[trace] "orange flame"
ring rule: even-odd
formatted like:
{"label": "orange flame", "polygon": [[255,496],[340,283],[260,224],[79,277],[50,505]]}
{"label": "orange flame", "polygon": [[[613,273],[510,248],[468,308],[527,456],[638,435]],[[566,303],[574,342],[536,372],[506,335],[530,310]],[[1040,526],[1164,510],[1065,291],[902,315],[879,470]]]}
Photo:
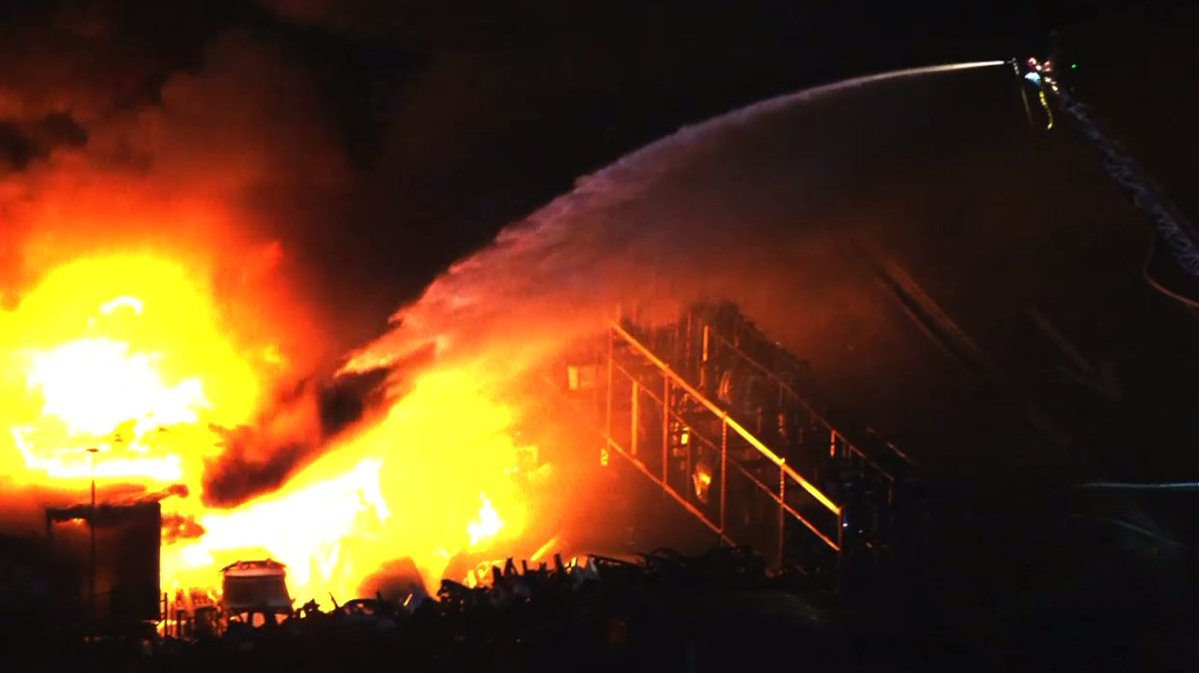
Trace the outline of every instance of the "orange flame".
{"label": "orange flame", "polygon": [[[198,521],[208,532],[196,542],[171,550],[164,558],[164,574],[194,583],[195,574],[241,557],[269,554],[289,566],[289,585],[299,596],[354,595],[362,581],[389,560],[408,555],[426,578],[441,578],[454,555],[500,539],[516,539],[524,528],[526,504],[517,482],[509,478],[516,467],[520,448],[507,432],[511,413],[485,396],[465,373],[455,372],[428,372],[380,423],[334,447],[278,491],[229,512],[204,514]],[[501,503],[502,517],[492,501]]]}
{"label": "orange flame", "polygon": [[225,338],[211,300],[182,267],[148,257],[116,257],[72,263],[53,271],[22,302],[16,313],[4,314],[0,350],[8,376],[0,384],[2,410],[20,459],[2,458],[3,473],[21,483],[41,483],[73,489],[93,473],[88,447],[102,451],[94,466],[97,478],[143,480],[149,488],[182,481],[198,489],[203,459],[218,450],[218,439],[206,425],[236,425],[251,420],[260,392],[259,375]]}
{"label": "orange flame", "polygon": [[236,326],[227,324],[213,289],[198,272],[148,254],[77,260],[50,272],[13,312],[0,312],[0,422],[10,431],[0,436],[0,482],[79,494],[93,477],[100,487],[134,483],[149,491],[184,483],[188,494],[163,501],[164,512],[193,518],[205,532],[199,537],[166,544],[162,554],[163,589],[214,586],[219,568],[236,560],[269,556],[289,566],[289,584],[295,597],[355,596],[363,582],[389,560],[409,556],[428,579],[440,578],[455,555],[521,535],[528,514],[517,469],[522,448],[511,436],[512,410],[499,402],[481,372],[459,362],[453,369],[428,369],[416,377],[409,392],[376,423],[342,439],[276,491],[229,510],[206,509],[201,500],[205,464],[223,451],[221,429],[251,424],[264,407],[264,393],[288,375],[289,355],[278,343],[240,342]]}

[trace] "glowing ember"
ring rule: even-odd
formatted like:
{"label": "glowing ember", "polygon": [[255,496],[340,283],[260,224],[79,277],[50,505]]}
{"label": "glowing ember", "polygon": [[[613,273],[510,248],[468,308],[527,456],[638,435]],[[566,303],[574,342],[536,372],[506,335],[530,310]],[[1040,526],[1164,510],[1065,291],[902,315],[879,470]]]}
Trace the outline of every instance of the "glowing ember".
{"label": "glowing ember", "polygon": [[253,425],[265,410],[267,394],[286,379],[292,356],[277,343],[241,341],[203,273],[149,255],[84,259],[52,271],[10,312],[0,312],[0,426],[0,480],[77,500],[94,475],[102,497],[107,487],[140,487],[144,494],[173,486],[180,495],[162,501],[169,523],[162,557],[163,589],[216,586],[219,568],[238,560],[270,557],[287,565],[291,593],[299,599],[356,596],[364,580],[390,561],[408,556],[430,581],[441,577],[454,557],[522,534],[527,509],[518,480],[522,447],[511,438],[512,412],[469,364],[420,372],[400,401],[371,424],[342,437],[275,491],[226,510],[203,506],[204,467],[224,451],[229,429]]}

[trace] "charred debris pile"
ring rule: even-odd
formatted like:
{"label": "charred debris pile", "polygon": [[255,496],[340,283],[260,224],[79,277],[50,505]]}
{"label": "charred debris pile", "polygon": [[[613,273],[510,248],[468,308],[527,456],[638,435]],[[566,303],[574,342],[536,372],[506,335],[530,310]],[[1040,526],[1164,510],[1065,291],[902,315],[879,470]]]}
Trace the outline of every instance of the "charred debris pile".
{"label": "charred debris pile", "polygon": [[826,651],[829,662],[842,630],[830,607],[834,599],[810,588],[804,576],[769,573],[765,558],[745,548],[722,547],[693,557],[662,549],[633,560],[594,556],[565,561],[558,556],[550,563],[509,562],[493,569],[488,585],[472,587],[444,579],[435,597],[415,592],[400,600],[361,597],[325,611],[312,601],[282,618],[254,624],[231,621],[219,630],[188,640],[168,638],[141,646],[109,640],[81,653],[90,670],[184,671],[506,670],[705,670],[757,657],[764,663],[781,643]]}
{"label": "charred debris pile", "polygon": [[4,658],[13,672],[71,670],[187,673],[193,671],[629,671],[737,671],[790,661],[808,671],[1009,670],[1165,670],[1188,654],[1195,621],[1159,620],[1145,629],[1120,628],[1102,611],[1082,615],[1061,605],[1018,615],[998,604],[938,610],[944,596],[915,594],[880,597],[856,608],[802,574],[771,573],[767,559],[746,548],[721,547],[699,555],[683,555],[664,548],[632,560],[597,556],[534,565],[512,561],[492,569],[491,582],[478,588],[443,580],[435,598],[415,590],[402,599],[359,598],[326,610],[312,602],[259,625],[232,620],[209,632],[185,639],[109,638],[55,644],[43,638],[16,644]]}

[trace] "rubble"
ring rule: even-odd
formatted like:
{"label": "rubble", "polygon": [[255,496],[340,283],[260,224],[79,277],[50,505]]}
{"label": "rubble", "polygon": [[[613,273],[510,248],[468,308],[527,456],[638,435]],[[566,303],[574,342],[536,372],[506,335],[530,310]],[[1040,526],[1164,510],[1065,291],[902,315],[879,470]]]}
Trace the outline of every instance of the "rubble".
{"label": "rubble", "polygon": [[[93,645],[79,653],[89,670],[186,671],[505,670],[638,670],[647,666],[672,671],[705,651],[704,660],[717,661],[717,652],[729,648],[739,651],[748,634],[760,641],[772,632],[746,615],[768,615],[766,620],[794,640],[829,630],[832,614],[816,607],[814,600],[797,598],[795,579],[767,574],[765,560],[746,548],[719,548],[698,556],[686,556],[664,548],[632,558],[590,556],[536,563],[511,559],[492,569],[490,583],[474,587],[444,579],[434,598],[416,591],[400,600],[388,600],[382,594],[337,603],[326,609],[309,600],[277,623],[269,619],[257,627],[231,619],[225,631],[188,639],[165,637],[148,649]],[[690,665],[689,670],[707,670],[707,666]]]}
{"label": "rubble", "polygon": [[[452,580],[442,581],[434,597],[415,590],[401,599],[380,594],[324,605],[307,601],[278,622],[269,619],[258,626],[231,621],[225,629],[190,638],[165,637],[153,642],[112,639],[35,646],[34,655],[5,659],[33,663],[9,668],[15,671],[87,670],[162,673],[265,671],[524,671],[707,671],[748,670],[787,661],[806,671],[939,670],[1007,670],[986,665],[1019,661],[1054,661],[1060,671],[1087,670],[1091,660],[1061,645],[1065,636],[1096,643],[1136,642],[1145,635],[1133,630],[1112,631],[1106,640],[1095,641],[1096,628],[1118,624],[1098,616],[1085,623],[1060,618],[1069,613],[1055,608],[1016,621],[989,617],[995,610],[959,606],[942,615],[937,610],[950,604],[945,593],[917,587],[905,599],[880,601],[892,607],[855,611],[837,597],[822,592],[818,579],[768,572],[766,560],[747,548],[721,547],[697,556],[663,549],[625,559],[598,555],[533,563],[510,559],[491,568],[490,582],[472,587]],[[1156,620],[1152,637],[1185,643],[1199,621],[1199,615],[1171,621]]]}

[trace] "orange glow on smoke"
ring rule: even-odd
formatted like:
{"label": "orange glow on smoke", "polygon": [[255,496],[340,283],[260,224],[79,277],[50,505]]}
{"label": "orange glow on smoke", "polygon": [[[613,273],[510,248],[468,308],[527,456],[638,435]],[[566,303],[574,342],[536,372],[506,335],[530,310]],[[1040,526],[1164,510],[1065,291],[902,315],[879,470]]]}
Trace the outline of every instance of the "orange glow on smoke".
{"label": "orange glow on smoke", "polygon": [[100,493],[131,485],[152,493],[183,483],[188,494],[162,500],[164,513],[193,518],[205,532],[198,537],[163,542],[162,589],[215,586],[219,568],[234,561],[270,557],[287,565],[290,589],[297,600],[354,597],[363,581],[389,561],[409,556],[430,582],[441,577],[454,555],[481,549],[498,541],[519,539],[528,517],[518,467],[527,450],[511,437],[512,413],[489,387],[485,374],[466,365],[424,371],[409,382],[412,389],[377,420],[344,436],[277,490],[230,509],[205,508],[201,500],[205,465],[224,450],[222,430],[252,424],[264,408],[271,389],[289,376],[289,355],[281,343],[242,340],[203,272],[150,254],[86,258],[65,264],[45,275],[12,312],[0,311],[0,429],[0,485],[57,493],[82,501],[94,473]]}

